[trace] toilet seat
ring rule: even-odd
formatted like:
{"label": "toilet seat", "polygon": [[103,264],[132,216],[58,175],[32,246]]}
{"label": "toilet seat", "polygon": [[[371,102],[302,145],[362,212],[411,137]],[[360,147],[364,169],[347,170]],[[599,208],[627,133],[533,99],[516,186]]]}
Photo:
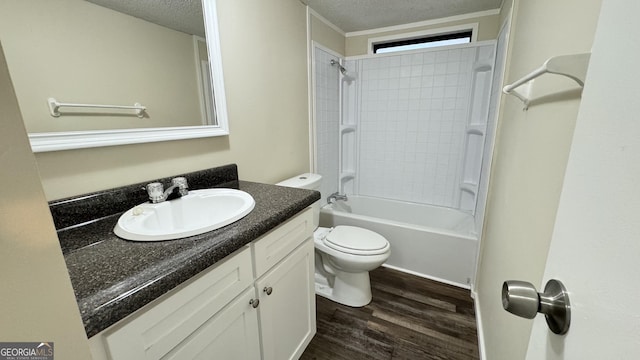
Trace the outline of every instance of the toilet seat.
{"label": "toilet seat", "polygon": [[377,255],[382,254],[388,251],[390,246],[388,242],[384,237],[377,233],[363,228],[342,225],[334,228],[327,232],[322,240],[325,245],[335,250],[346,253],[356,255]]}

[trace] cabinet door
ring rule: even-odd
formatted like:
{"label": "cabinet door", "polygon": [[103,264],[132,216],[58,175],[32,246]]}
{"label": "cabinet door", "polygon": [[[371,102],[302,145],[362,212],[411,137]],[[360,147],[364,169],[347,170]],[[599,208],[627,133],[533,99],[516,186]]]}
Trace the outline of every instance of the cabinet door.
{"label": "cabinet door", "polygon": [[314,290],[314,249],[313,240],[309,238],[288,256],[274,267],[256,282],[260,300],[259,314],[261,325],[261,333],[263,348],[263,360],[275,360],[298,359],[310,341],[316,331],[315,297]]}
{"label": "cabinet door", "polygon": [[250,303],[255,293],[252,286],[216,315],[204,323],[202,327],[192,334],[163,358],[168,360],[201,359],[248,360],[260,358],[258,319],[257,309],[253,308]]}

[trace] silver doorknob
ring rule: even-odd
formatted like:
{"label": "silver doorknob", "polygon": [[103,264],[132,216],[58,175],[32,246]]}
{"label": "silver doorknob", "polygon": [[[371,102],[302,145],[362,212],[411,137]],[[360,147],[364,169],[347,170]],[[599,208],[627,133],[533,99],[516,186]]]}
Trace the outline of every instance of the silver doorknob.
{"label": "silver doorknob", "polygon": [[264,292],[268,295],[271,295],[273,290],[272,287],[264,287],[263,292]]}
{"label": "silver doorknob", "polygon": [[502,289],[502,303],[505,310],[519,316],[529,319],[533,319],[538,312],[545,314],[546,321],[549,327],[554,333],[562,335],[568,331],[570,323],[570,305],[568,293],[562,283],[557,280],[553,279],[548,281],[545,286],[544,293],[538,293],[534,286],[527,282],[514,280],[504,281]]}

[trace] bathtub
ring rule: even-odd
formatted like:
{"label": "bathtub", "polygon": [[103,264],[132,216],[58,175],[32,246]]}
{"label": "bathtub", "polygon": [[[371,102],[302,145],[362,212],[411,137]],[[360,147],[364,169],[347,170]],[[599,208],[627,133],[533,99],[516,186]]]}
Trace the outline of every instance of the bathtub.
{"label": "bathtub", "polygon": [[365,228],[381,234],[391,243],[391,254],[387,262],[383,265],[420,276],[461,287],[468,288],[475,271],[477,236],[474,232],[474,220],[471,215],[454,209],[392,200],[349,195],[348,201],[338,201],[333,204],[328,204],[320,209],[320,226],[350,225]]}

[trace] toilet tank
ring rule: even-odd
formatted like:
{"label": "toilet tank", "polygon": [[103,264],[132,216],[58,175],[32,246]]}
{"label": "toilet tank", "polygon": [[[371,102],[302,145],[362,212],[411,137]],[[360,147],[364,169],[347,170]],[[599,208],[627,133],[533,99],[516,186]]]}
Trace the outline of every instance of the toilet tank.
{"label": "toilet tank", "polygon": [[[322,179],[322,175],[311,173],[305,173],[290,178],[282,181],[276,184],[276,185],[288,187],[299,188],[320,191],[320,187]],[[317,228],[319,225],[320,199],[311,205],[313,209],[314,215],[314,228]]]}
{"label": "toilet tank", "polygon": [[319,191],[322,178],[322,176],[318,174],[310,173],[305,173],[290,178],[276,184],[277,185],[289,187],[306,189],[311,190],[315,190]]}

